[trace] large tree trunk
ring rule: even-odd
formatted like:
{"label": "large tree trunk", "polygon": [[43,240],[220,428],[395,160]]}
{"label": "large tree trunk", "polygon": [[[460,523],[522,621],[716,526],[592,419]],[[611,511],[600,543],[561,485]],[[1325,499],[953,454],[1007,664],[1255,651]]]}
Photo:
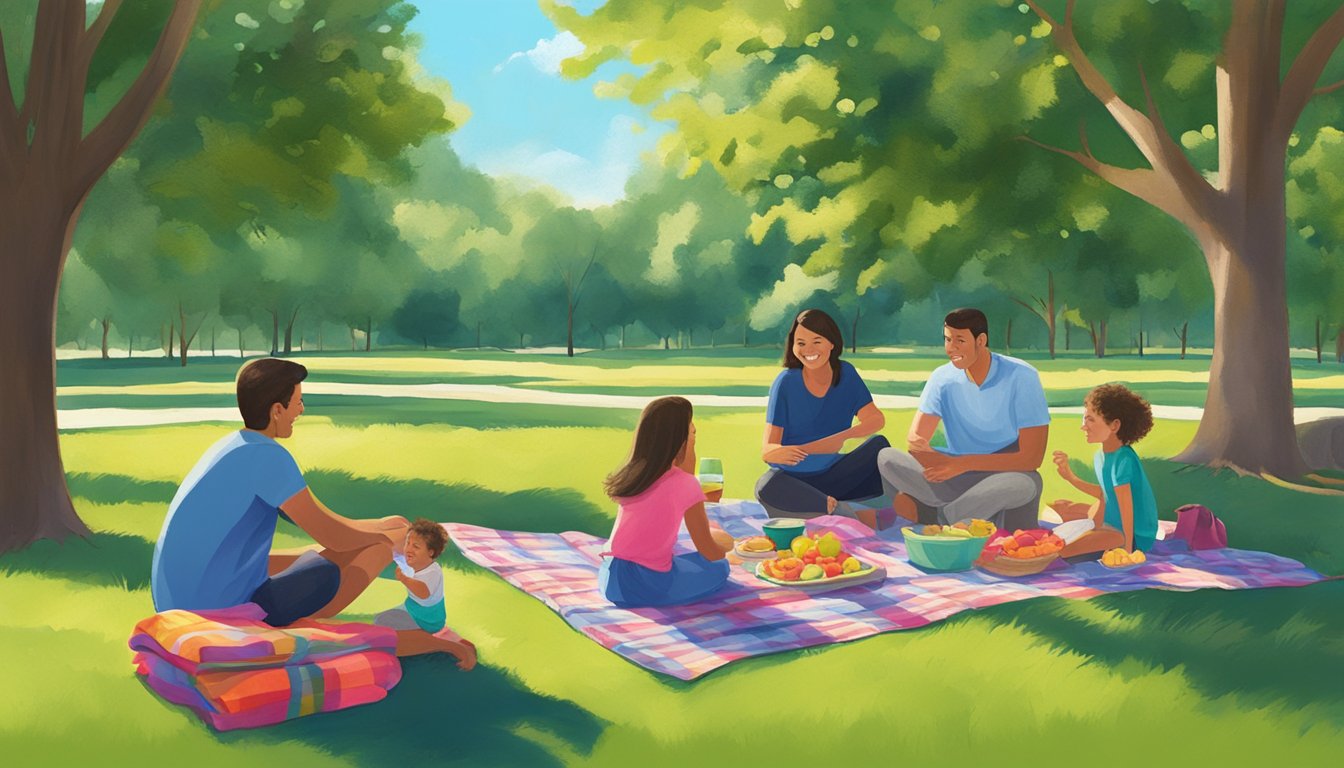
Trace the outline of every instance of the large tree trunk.
{"label": "large tree trunk", "polygon": [[40,179],[28,184],[14,184],[0,188],[0,253],[5,254],[6,279],[0,281],[0,424],[0,534],[0,552],[16,550],[40,538],[62,540],[73,534],[90,537],[90,530],[78,519],[66,488],[57,430],[55,386],[54,318],[60,279],[76,212],[60,203],[59,196]]}
{"label": "large tree trunk", "polygon": [[1321,318],[1317,315],[1315,323],[1315,343],[1316,359],[1318,364],[1323,363],[1322,346],[1322,339]]}
{"label": "large tree trunk", "polygon": [[368,317],[366,321],[365,334],[365,351],[367,352],[371,351],[372,325],[371,317]]}
{"label": "large tree trunk", "polygon": [[[180,328],[179,332],[180,350],[180,363],[181,367],[186,367],[190,343],[195,339],[196,331],[189,335],[187,333],[187,320],[183,308],[179,302],[179,312]],[[198,323],[197,332],[200,327]]]}
{"label": "large tree trunk", "polygon": [[[1211,245],[1208,255],[1214,270],[1215,343],[1203,416],[1191,444],[1175,459],[1183,462],[1232,467],[1251,472],[1267,471],[1280,476],[1301,476],[1306,470],[1295,434],[1284,263],[1286,246],[1285,221],[1281,206],[1277,215],[1271,209],[1262,220],[1247,225],[1230,251],[1221,244]],[[1284,201],[1281,163],[1276,196],[1280,207]]]}
{"label": "large tree trunk", "polygon": [[100,321],[102,329],[101,338],[101,358],[105,360],[109,359],[108,348],[108,335],[110,322],[108,318],[104,318]]}
{"label": "large tree trunk", "polygon": [[1344,363],[1344,324],[1341,324],[1336,336],[1336,361],[1339,363]]}
{"label": "large tree trunk", "polygon": [[245,355],[243,339],[243,331],[241,327],[237,330],[238,340],[239,356],[240,360],[246,357]]}

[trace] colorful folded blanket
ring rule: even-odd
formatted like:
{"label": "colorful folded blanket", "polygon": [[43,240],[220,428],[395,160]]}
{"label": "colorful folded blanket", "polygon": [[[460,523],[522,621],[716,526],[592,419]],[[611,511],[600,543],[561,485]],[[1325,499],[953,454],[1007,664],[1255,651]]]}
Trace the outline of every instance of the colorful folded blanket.
{"label": "colorful folded blanket", "polygon": [[386,627],[355,623],[325,623],[303,620],[281,630],[264,623],[265,611],[249,602],[232,608],[196,611],[170,610],[150,616],[137,624],[130,640],[132,650],[152,652],[192,674],[205,670],[249,668],[313,662],[367,650],[395,653],[396,632]]}
{"label": "colorful folded blanket", "polygon": [[305,620],[279,630],[264,623],[262,609],[251,603],[232,608],[204,611],[169,610],[139,621],[128,645],[137,652],[133,661],[149,687],[169,701],[189,707],[218,730],[270,725],[317,712],[326,712],[381,700],[401,679],[400,663],[395,655],[396,633],[391,628],[355,623],[330,624]]}
{"label": "colorful folded blanket", "polygon": [[[1059,560],[1041,574],[1021,578],[1001,577],[977,569],[955,573],[928,573],[908,563],[903,540],[880,538],[855,520],[828,516],[807,521],[809,530],[832,529],[845,541],[845,550],[887,569],[887,580],[813,595],[794,588],[769,585],[741,566],[733,569],[729,584],[717,594],[692,605],[622,610],[609,603],[596,590],[597,572],[607,541],[584,533],[545,534],[503,531],[462,524],[444,525],[465,556],[546,604],[582,634],[649,670],[688,680],[739,659],[924,626],[960,612],[1035,597],[1086,598],[1101,594],[1145,589],[1190,590],[1206,588],[1235,589],[1304,585],[1323,580],[1322,575],[1295,561],[1267,553],[1230,549],[1185,552],[1183,543],[1159,541],[1145,565],[1114,572],[1095,562],[1071,566]],[[711,516],[734,537],[758,534],[768,514],[756,502],[738,501],[709,506]],[[677,551],[693,551],[684,531]]]}
{"label": "colorful folded blanket", "polygon": [[270,725],[310,714],[333,711],[382,700],[401,678],[400,664],[394,655],[377,651],[363,651],[316,662],[243,671],[213,671],[191,674],[153,653],[143,651],[136,654],[134,660],[139,674],[144,675],[149,686],[168,701],[188,707],[219,731]]}

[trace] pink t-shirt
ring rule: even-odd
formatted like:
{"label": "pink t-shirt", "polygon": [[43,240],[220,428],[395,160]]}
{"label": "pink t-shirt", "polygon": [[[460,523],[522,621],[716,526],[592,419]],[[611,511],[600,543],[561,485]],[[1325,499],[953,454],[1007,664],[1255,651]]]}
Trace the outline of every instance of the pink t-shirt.
{"label": "pink t-shirt", "polygon": [[616,499],[620,506],[610,540],[610,551],[612,555],[658,571],[669,571],[672,566],[672,552],[686,509],[706,500],[697,478],[677,467],[672,467],[643,492],[635,496]]}

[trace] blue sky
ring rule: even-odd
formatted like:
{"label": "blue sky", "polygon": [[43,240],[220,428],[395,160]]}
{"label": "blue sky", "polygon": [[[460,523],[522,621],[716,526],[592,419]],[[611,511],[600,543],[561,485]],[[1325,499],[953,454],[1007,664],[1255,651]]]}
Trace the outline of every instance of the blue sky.
{"label": "blue sky", "polygon": [[[419,61],[432,73],[450,82],[455,99],[470,107],[473,117],[449,139],[464,161],[492,175],[518,175],[545,182],[569,194],[577,205],[588,207],[609,203],[623,196],[624,183],[667,128],[651,120],[643,109],[627,102],[594,97],[593,84],[630,68],[626,65],[610,64],[585,81],[566,80],[558,73],[559,60],[581,49],[573,35],[559,33],[532,0],[417,0],[420,12],[410,27],[424,39]],[[588,14],[604,0],[575,0],[574,6]]]}

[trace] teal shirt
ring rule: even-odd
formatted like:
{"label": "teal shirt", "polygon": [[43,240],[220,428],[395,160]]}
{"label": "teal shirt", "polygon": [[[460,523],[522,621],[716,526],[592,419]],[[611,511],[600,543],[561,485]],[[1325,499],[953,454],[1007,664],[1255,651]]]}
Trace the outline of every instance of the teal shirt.
{"label": "teal shirt", "polygon": [[1155,543],[1158,517],[1155,496],[1136,453],[1131,446],[1124,445],[1111,454],[1099,449],[1094,456],[1094,468],[1104,495],[1104,524],[1123,532],[1120,509],[1115,490],[1117,486],[1129,485],[1133,502],[1133,547],[1138,550],[1149,550]]}

